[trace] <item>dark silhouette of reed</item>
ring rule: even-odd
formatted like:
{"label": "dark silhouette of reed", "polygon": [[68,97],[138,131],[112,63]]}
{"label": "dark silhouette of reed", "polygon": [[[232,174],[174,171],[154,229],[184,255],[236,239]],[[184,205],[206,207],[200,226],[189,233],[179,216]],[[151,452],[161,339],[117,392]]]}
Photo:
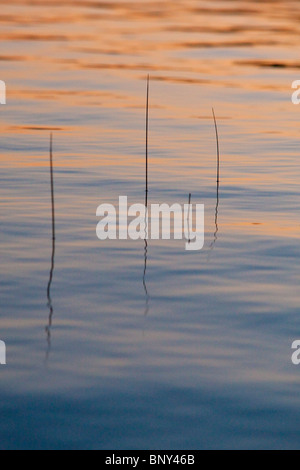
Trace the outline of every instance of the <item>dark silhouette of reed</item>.
{"label": "dark silhouette of reed", "polygon": [[149,313],[149,302],[150,298],[147,286],[146,279],[147,270],[148,252],[148,243],[146,239],[145,238],[144,257],[144,264],[143,281],[143,285],[146,299],[145,316]]}
{"label": "dark silhouette of reed", "polygon": [[219,193],[220,187],[220,153],[219,136],[217,122],[215,114],[214,109],[212,109],[215,128],[216,133],[217,151],[217,181],[216,198],[215,219],[215,226],[214,239],[210,246],[212,250],[213,249],[218,239],[219,226],[218,225],[219,206],[220,200],[220,191]]}
{"label": "dark silhouette of reed", "polygon": [[145,316],[149,311],[149,299],[150,299],[147,286],[146,279],[147,270],[148,252],[148,240],[147,242],[148,234],[148,226],[147,222],[148,218],[148,191],[149,193],[148,186],[148,165],[149,161],[148,157],[149,129],[149,95],[150,81],[150,77],[148,74],[147,81],[147,86],[146,109],[146,167],[145,200],[145,235],[144,244],[145,242],[144,251],[144,265],[143,280],[143,284],[146,300]]}
{"label": "dark silhouette of reed", "polygon": [[220,154],[219,137],[218,128],[215,114],[214,109],[213,107],[212,110],[214,122],[216,134],[217,150],[217,183],[221,182],[220,181]]}
{"label": "dark silhouette of reed", "polygon": [[146,209],[148,206],[148,149],[149,129],[149,95],[150,81],[150,77],[148,74],[147,81],[147,88],[146,107],[146,187],[145,204]]}
{"label": "dark silhouette of reed", "polygon": [[48,283],[47,288],[47,305],[49,309],[48,324],[46,327],[47,341],[48,346],[46,356],[46,361],[48,358],[50,353],[51,345],[51,330],[53,318],[54,311],[51,296],[51,288],[53,279],[53,275],[55,266],[55,249],[56,243],[55,220],[55,208],[54,187],[53,164],[53,136],[51,133],[50,138],[50,176],[51,198],[52,224],[52,245],[51,264]]}

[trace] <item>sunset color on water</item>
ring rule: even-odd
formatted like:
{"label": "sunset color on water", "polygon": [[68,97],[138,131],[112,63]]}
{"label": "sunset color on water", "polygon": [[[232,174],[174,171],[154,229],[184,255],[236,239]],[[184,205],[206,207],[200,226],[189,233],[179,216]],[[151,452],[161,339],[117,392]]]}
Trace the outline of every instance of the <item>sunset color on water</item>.
{"label": "sunset color on water", "polygon": [[[1,0],[0,23],[0,80],[6,84],[6,104],[0,104],[0,233],[1,265],[0,340],[6,344],[6,366],[0,362],[0,449],[198,450],[211,449],[299,449],[300,395],[300,367],[292,359],[292,343],[300,339],[300,208],[299,105],[292,103],[293,82],[300,80],[299,36],[300,30],[300,3],[296,1],[134,0]],[[142,204],[147,204],[205,205],[205,244],[199,252],[185,249],[186,240],[98,240],[96,210],[102,203],[119,207],[119,196],[127,196],[129,205]],[[147,114],[147,76],[149,80]]]}

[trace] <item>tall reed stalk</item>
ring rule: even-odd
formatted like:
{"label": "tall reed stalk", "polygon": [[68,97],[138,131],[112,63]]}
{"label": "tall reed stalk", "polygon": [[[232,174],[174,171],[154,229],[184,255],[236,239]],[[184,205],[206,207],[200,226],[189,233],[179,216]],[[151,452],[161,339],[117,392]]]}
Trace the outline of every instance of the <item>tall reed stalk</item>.
{"label": "tall reed stalk", "polygon": [[220,151],[219,140],[219,136],[217,122],[214,110],[214,107],[212,110],[215,127],[216,134],[217,148],[217,183],[221,182],[220,181]]}

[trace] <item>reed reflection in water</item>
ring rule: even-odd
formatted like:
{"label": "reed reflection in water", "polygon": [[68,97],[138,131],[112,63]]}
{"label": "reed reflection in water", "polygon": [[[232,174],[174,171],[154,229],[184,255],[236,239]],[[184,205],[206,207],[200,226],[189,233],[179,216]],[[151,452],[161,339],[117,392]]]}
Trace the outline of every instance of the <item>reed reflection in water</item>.
{"label": "reed reflection in water", "polygon": [[55,265],[55,253],[56,241],[55,218],[55,207],[54,186],[53,163],[53,136],[51,132],[50,139],[50,178],[51,196],[52,234],[52,245],[51,264],[47,289],[47,298],[48,302],[47,305],[49,309],[48,323],[46,327],[47,341],[47,345],[46,360],[48,360],[51,348],[51,331],[53,320],[54,311],[53,306],[51,295],[51,290]]}
{"label": "reed reflection in water", "polygon": [[220,153],[219,136],[218,127],[214,109],[212,109],[216,135],[217,149],[217,182],[216,197],[215,218],[215,228],[214,237],[213,241],[210,246],[211,250],[213,250],[216,243],[218,239],[219,226],[218,221],[219,212],[220,196],[219,189],[220,191]]}
{"label": "reed reflection in water", "polygon": [[148,153],[149,147],[149,95],[150,79],[150,75],[148,75],[147,80],[147,85],[146,108],[146,172],[145,185],[146,183],[145,192],[145,228],[144,251],[144,263],[143,280],[143,284],[146,300],[145,313],[145,317],[149,312],[149,303],[150,299],[146,279],[147,270],[148,252],[148,194],[149,190],[148,186],[149,180],[148,181],[149,162],[148,157],[149,157]]}

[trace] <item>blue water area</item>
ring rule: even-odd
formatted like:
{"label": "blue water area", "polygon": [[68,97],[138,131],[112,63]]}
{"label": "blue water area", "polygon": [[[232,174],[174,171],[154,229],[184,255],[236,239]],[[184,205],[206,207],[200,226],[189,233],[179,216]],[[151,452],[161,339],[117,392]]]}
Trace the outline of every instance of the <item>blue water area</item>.
{"label": "blue water area", "polygon": [[[289,1],[245,2],[222,2],[201,0],[150,2],[111,0],[104,2],[30,2],[26,0],[12,0],[1,5],[1,78],[7,85],[7,105],[1,106],[0,179],[0,339],[7,344],[7,366],[0,366],[0,449],[152,449],[299,449],[300,368],[292,363],[292,343],[300,338],[299,293],[299,208],[299,108],[291,103],[291,82],[297,79],[300,5]],[[205,245],[201,251],[186,251],[185,240],[130,240],[101,241],[96,237],[97,207],[103,203],[118,205],[119,196],[127,196],[130,205],[145,200],[145,126],[146,76],[151,73],[150,87],[148,203],[187,204],[188,200],[205,205]],[[220,145],[220,181],[217,185],[217,157],[212,105],[215,111]],[[51,191],[50,136],[53,132],[52,162],[54,184]]]}

